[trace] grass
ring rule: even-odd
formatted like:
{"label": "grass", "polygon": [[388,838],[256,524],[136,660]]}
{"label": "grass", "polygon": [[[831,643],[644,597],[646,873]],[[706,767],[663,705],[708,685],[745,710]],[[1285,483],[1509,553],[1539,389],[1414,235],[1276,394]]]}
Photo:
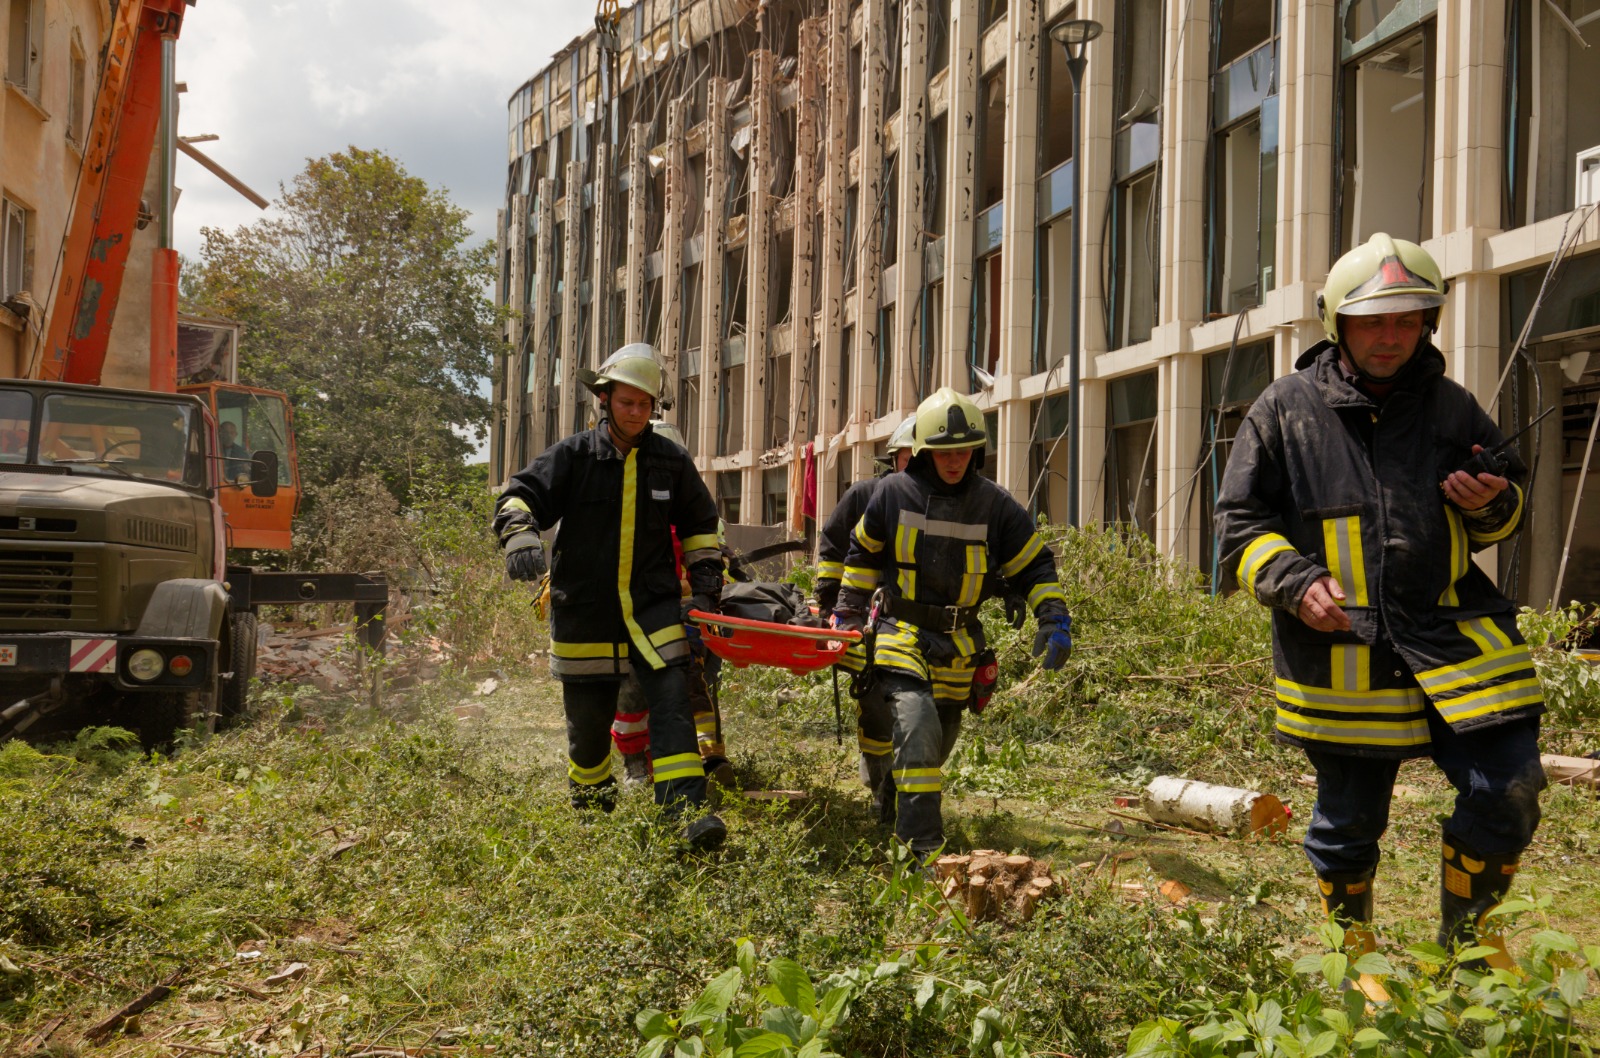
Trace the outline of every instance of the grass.
{"label": "grass", "polygon": [[[736,940],[751,937],[763,959],[791,959],[820,977],[915,954],[954,999],[919,1006],[910,986],[862,987],[830,1046],[849,1056],[968,1053],[969,1031],[984,1010],[1003,1010],[1017,1054],[1120,1055],[1133,1026],[1191,1003],[1289,987],[1295,958],[1319,951],[1315,889],[1298,842],[1313,801],[1304,758],[1269,741],[1264,616],[1242,600],[1214,601],[1184,582],[1152,576],[1153,556],[1103,539],[1078,538],[1065,547],[1080,649],[1062,674],[1034,674],[1023,635],[995,626],[1005,688],[985,715],[965,726],[945,808],[951,844],[1023,851],[1053,861],[1072,891],[1024,928],[952,927],[949,916],[903,904],[884,836],[869,823],[850,733],[836,743],[830,681],[750,669],[730,673],[723,698],[732,759],[748,786],[806,790],[802,807],[729,802],[730,843],[716,857],[691,856],[643,797],[629,796],[612,816],[579,816],[566,803],[559,688],[540,672],[508,668],[481,721],[455,719],[473,681],[451,676],[374,709],[307,691],[270,698],[255,723],[169,757],[142,757],[104,731],[46,753],[14,742],[0,749],[0,1054],[13,1054],[59,1018],[48,1053],[114,1056],[347,1054],[398,1047],[541,1055],[633,1055],[643,1043],[633,1021],[641,1009],[680,1010],[733,961]],[[1403,767],[1378,888],[1378,920],[1388,952],[1432,936],[1437,908],[1437,825],[1453,793],[1428,762]],[[1111,799],[1166,771],[1274,791],[1295,816],[1287,838],[1248,843],[1154,830],[1110,816]],[[1516,889],[1553,898],[1542,925],[1600,942],[1600,805],[1590,793],[1559,787],[1544,795],[1545,817]],[[1600,711],[1579,677],[1562,668],[1558,679],[1572,687],[1546,749],[1584,750]],[[176,991],[101,1045],[82,1040],[89,1026],[168,979]],[[1193,893],[1183,908],[1150,897],[1163,880],[1181,880]],[[278,985],[268,979],[297,962],[304,974]]]}

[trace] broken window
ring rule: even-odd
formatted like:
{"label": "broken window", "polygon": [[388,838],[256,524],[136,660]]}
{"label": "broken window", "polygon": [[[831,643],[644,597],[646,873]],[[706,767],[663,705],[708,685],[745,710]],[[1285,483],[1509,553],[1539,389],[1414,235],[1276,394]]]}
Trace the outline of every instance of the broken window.
{"label": "broken window", "polygon": [[1070,210],[1041,224],[1035,250],[1037,255],[1035,340],[1031,364],[1032,373],[1046,372],[1060,366],[1068,354],[1071,319],[1077,304],[1073,282],[1071,254],[1072,217]]}
{"label": "broken window", "polygon": [[727,157],[728,170],[726,183],[728,199],[725,214],[729,216],[738,216],[747,212],[748,206],[749,176],[748,169],[749,131],[747,126],[734,134],[730,141]]}
{"label": "broken window", "polygon": [[854,451],[848,448],[841,451],[838,457],[836,473],[836,493],[835,504],[842,498],[853,482]]}
{"label": "broken window", "polygon": [[882,74],[884,87],[883,114],[890,117],[901,109],[901,88],[900,84],[901,52],[900,41],[902,29],[901,0],[890,0],[879,9],[883,11],[884,22],[881,49]]}
{"label": "broken window", "polygon": [[986,438],[984,449],[985,456],[980,473],[991,481],[997,481],[998,465],[997,445],[998,431],[998,411],[989,411],[984,414],[984,426]]}
{"label": "broken window", "polygon": [[853,326],[846,326],[842,332],[838,361],[838,384],[837,413],[834,430],[843,430],[849,422],[853,399],[852,352],[854,343],[855,333]]}
{"label": "broken window", "polygon": [[696,348],[685,348],[680,361],[680,377],[677,407],[679,428],[685,438],[687,451],[693,456],[699,456],[700,389],[699,366],[701,361],[700,350]]}
{"label": "broken window", "polygon": [[736,470],[723,472],[716,475],[717,506],[722,519],[729,524],[740,524],[742,489],[742,472]]}
{"label": "broken window", "polygon": [[974,271],[974,293],[971,364],[975,370],[969,371],[968,392],[978,392],[984,384],[983,377],[976,372],[980,370],[992,376],[996,373],[1002,337],[1000,323],[1002,253],[995,252],[977,260]]}
{"label": "broken window", "polygon": [[705,222],[706,176],[706,159],[704,154],[697,154],[688,159],[686,168],[688,177],[684,203],[684,224],[690,238],[704,232]]}
{"label": "broken window", "polygon": [[1228,315],[1259,304],[1274,286],[1277,209],[1277,165],[1278,117],[1275,10],[1277,0],[1217,0],[1218,29],[1214,59],[1212,105],[1213,148],[1206,232],[1208,312]]}
{"label": "broken window", "polygon": [[944,283],[940,281],[930,283],[925,286],[920,330],[921,336],[916,398],[918,404],[937,388],[936,364],[944,347],[943,336]]}
{"label": "broken window", "polygon": [[709,80],[713,74],[710,65],[710,42],[703,41],[690,51],[686,73],[687,80],[692,86],[688,124],[691,129],[707,120],[707,102],[709,94]]}
{"label": "broken window", "polygon": [[1030,402],[1031,427],[1030,434],[1029,486],[1033,501],[1030,513],[1047,521],[1065,522],[1069,511],[1069,447],[1066,436],[1070,418],[1069,414],[1070,402],[1066,393]]}
{"label": "broken window", "polygon": [[813,435],[820,431],[820,396],[819,377],[821,353],[820,340],[813,339],[806,354],[805,369],[801,382],[803,388],[805,416],[802,435]]}
{"label": "broken window", "polygon": [[0,225],[0,300],[7,299],[31,286],[32,256],[32,241],[34,224],[34,213],[7,197],[0,200],[0,210],[4,210]]}
{"label": "broken window", "polygon": [[888,414],[892,403],[892,370],[895,346],[895,310],[892,304],[879,310],[879,331],[876,342],[875,379],[875,417],[880,418]]}
{"label": "broken window", "polygon": [[858,252],[857,241],[857,229],[860,189],[857,184],[849,189],[846,196],[843,224],[843,285],[846,292],[853,290],[856,285]]}
{"label": "broken window", "polygon": [[6,79],[36,101],[39,97],[41,84],[40,73],[45,31],[44,0],[10,0],[7,73]]}
{"label": "broken window", "polygon": [[880,266],[887,269],[898,261],[898,153],[887,160],[881,191],[881,202],[873,222],[880,230]]}
{"label": "broken window", "polygon": [[769,258],[768,299],[767,319],[770,326],[776,326],[792,322],[793,317],[792,292],[794,265],[794,232],[790,230],[777,233],[773,236]]}
{"label": "broken window", "polygon": [[950,18],[950,0],[927,0],[927,76],[931,78],[948,67],[950,44],[949,32]]}
{"label": "broken window", "polygon": [[1162,14],[1160,0],[1121,0],[1120,10],[1125,30],[1118,39],[1119,63],[1114,82],[1115,144],[1115,185],[1112,196],[1111,283],[1110,347],[1118,348],[1148,340],[1154,326],[1158,291],[1159,222],[1157,184],[1160,141],[1161,46]]}
{"label": "broken window", "polygon": [[744,340],[741,335],[729,339],[724,348],[723,372],[722,383],[717,391],[718,414],[718,455],[730,455],[738,453],[744,446],[743,431],[745,396]]}
{"label": "broken window", "polygon": [[861,128],[862,70],[863,59],[861,46],[857,44],[848,52],[848,68],[847,77],[848,91],[846,97],[846,151],[852,151],[859,147]]}
{"label": "broken window", "polygon": [[725,323],[726,333],[741,335],[747,332],[748,278],[746,271],[746,251],[744,247],[728,251],[724,255],[722,304],[729,309]]}
{"label": "broken window", "polygon": [[789,470],[786,466],[764,470],[762,474],[763,496],[763,524],[770,526],[788,526],[788,500]]}
{"label": "broken window", "polygon": [[766,435],[763,448],[772,448],[786,443],[790,437],[791,359],[790,355],[781,355],[770,359],[771,366],[765,391],[767,395]]}
{"label": "broken window", "polygon": [[1039,145],[1039,171],[1044,174],[1070,160],[1072,156],[1072,125],[1073,85],[1064,47],[1049,37],[1049,26],[1040,30],[1041,74],[1038,121]]}
{"label": "broken window", "polygon": [[936,239],[944,234],[944,225],[947,206],[947,179],[946,174],[948,142],[947,138],[948,124],[947,115],[943,114],[929,122],[925,153],[925,192],[923,198],[925,208],[922,226],[929,240]]}
{"label": "broken window", "polygon": [[74,29],[71,43],[69,93],[66,135],[70,142],[80,146],[84,143],[87,85],[87,65],[83,46],[79,33]]}
{"label": "broken window", "polygon": [[1341,177],[1335,184],[1335,257],[1380,232],[1421,243],[1432,235],[1433,22],[1416,31],[1388,40],[1344,63],[1336,91],[1335,153],[1340,162]]}
{"label": "broken window", "polygon": [[981,31],[987,28],[1006,15],[1007,11],[1007,0],[979,0],[980,17],[979,26]]}
{"label": "broken window", "polygon": [[1600,108],[1566,103],[1586,98],[1600,82],[1600,0],[1523,0],[1514,4],[1508,46],[1514,66],[1508,78],[1508,150],[1514,159],[1509,189],[1508,226],[1519,226],[1562,214],[1600,199]]}
{"label": "broken window", "polygon": [[1206,356],[1203,366],[1206,408],[1200,440],[1205,457],[1200,468],[1202,506],[1199,517],[1201,532],[1202,563],[1212,585],[1221,585],[1220,556],[1212,522],[1216,501],[1233,441],[1253,402],[1272,380],[1273,343],[1269,340],[1241,346]]}
{"label": "broken window", "polygon": [[1107,502],[1105,516],[1108,524],[1123,527],[1125,531],[1148,533],[1153,524],[1155,508],[1155,446],[1158,393],[1157,371],[1150,371],[1112,380],[1108,388]]}
{"label": "broken window", "polygon": [[1004,192],[1004,179],[1006,84],[1005,68],[1003,66],[980,81],[977,104],[976,182],[975,191],[979,210],[986,209],[1002,199]]}
{"label": "broken window", "polygon": [[643,338],[659,350],[664,344],[662,330],[664,314],[663,279],[659,276],[647,281],[645,288],[644,323]]}
{"label": "broken window", "polygon": [[699,349],[705,344],[703,340],[701,282],[701,266],[697,264],[685,268],[682,291],[683,299],[680,307],[683,321],[683,344],[685,349]]}

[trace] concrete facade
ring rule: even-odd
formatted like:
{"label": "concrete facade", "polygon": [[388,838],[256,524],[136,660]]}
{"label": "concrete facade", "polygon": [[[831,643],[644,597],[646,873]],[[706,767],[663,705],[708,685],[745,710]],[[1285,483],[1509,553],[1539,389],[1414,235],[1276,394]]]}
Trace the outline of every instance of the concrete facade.
{"label": "concrete facade", "polygon": [[[1233,431],[1252,398],[1323,336],[1316,299],[1332,260],[1379,229],[1420,241],[1437,257],[1454,290],[1437,339],[1456,377],[1511,430],[1554,401],[1566,406],[1523,444],[1545,462],[1528,542],[1479,559],[1527,601],[1548,601],[1558,572],[1542,556],[1573,543],[1561,595],[1600,599],[1599,483],[1581,465],[1600,390],[1600,217],[1582,206],[1582,151],[1600,145],[1600,120],[1563,106],[1577,85],[1600,83],[1600,4],[1592,0],[1223,0],[1186,6],[1140,0],[645,0],[625,12],[614,56],[585,35],[512,95],[500,300],[517,310],[496,376],[491,474],[499,481],[582,422],[586,400],[571,375],[627,341],[652,341],[667,367],[677,421],[728,520],[804,527],[795,461],[809,443],[817,455],[816,516],[821,519],[921,398],[942,383],[973,394],[993,425],[989,473],[1047,518],[1065,518],[1067,312],[1081,313],[1080,506],[1084,519],[1120,522],[1207,571],[1214,571],[1208,508]],[[1105,30],[1087,49],[1078,158],[1071,158],[1071,83],[1049,28],[1064,18],[1095,19]],[[1071,187],[1082,172],[1082,293],[1075,299],[1069,265]],[[1548,263],[1571,255],[1529,328],[1528,353],[1506,367]]]}

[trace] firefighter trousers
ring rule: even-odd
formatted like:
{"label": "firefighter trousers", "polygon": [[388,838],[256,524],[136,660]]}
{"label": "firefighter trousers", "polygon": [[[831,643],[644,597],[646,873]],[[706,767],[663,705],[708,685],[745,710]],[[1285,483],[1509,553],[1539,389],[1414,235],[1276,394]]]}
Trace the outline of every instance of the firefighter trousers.
{"label": "firefighter trousers", "polygon": [[[706,784],[689,697],[686,659],[656,670],[635,653],[629,662],[648,706],[650,752],[652,757],[655,801],[675,813],[706,801]],[[611,728],[622,683],[621,679],[598,681],[563,681],[563,693],[569,752],[569,786],[574,807],[600,806],[608,809],[615,796],[615,781],[611,773]]]}
{"label": "firefighter trousers", "polygon": [[[892,723],[892,776],[895,793],[895,834],[919,856],[925,858],[943,845],[942,806],[942,765],[953,749],[958,736],[965,702],[935,702],[932,682],[891,670],[879,669],[876,679]],[[864,714],[868,703],[863,699]]]}
{"label": "firefighter trousers", "polygon": [[[1538,752],[1539,719],[1532,717],[1463,733],[1454,731],[1430,705],[1428,712],[1431,756],[1457,790],[1453,812],[1444,829],[1481,854],[1515,856],[1528,846],[1540,819],[1538,796],[1546,784]],[[1317,798],[1303,847],[1319,876],[1370,873],[1379,862],[1379,840],[1387,827],[1393,789],[1401,762],[1308,750],[1307,755],[1316,772]]]}

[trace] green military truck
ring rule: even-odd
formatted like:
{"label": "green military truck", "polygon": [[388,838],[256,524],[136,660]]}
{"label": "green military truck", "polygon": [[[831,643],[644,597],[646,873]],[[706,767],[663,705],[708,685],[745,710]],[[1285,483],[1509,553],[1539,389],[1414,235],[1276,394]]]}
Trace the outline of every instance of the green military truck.
{"label": "green military truck", "polygon": [[180,727],[205,732],[240,715],[256,658],[256,611],[260,604],[353,600],[365,627],[379,629],[387,588],[381,576],[274,573],[227,564],[226,531],[218,490],[240,487],[266,497],[278,490],[278,456],[269,449],[250,453],[251,473],[223,467],[214,418],[198,396],[22,380],[0,380],[0,740],[21,733],[55,712],[70,728],[91,719],[138,731],[147,747],[169,744]]}

